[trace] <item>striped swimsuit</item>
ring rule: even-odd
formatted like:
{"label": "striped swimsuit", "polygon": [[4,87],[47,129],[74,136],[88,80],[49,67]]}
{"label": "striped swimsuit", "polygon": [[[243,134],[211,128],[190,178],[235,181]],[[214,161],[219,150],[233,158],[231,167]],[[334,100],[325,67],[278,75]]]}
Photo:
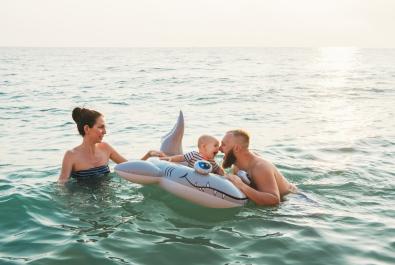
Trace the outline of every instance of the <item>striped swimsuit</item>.
{"label": "striped swimsuit", "polygon": [[75,171],[71,172],[71,177],[77,179],[84,179],[106,175],[111,172],[107,164],[102,166],[96,167],[84,170]]}
{"label": "striped swimsuit", "polygon": [[184,158],[185,160],[188,164],[188,166],[194,168],[194,165],[196,161],[201,160],[207,160],[212,166],[212,172],[214,173],[218,173],[219,168],[220,168],[218,164],[216,163],[214,159],[208,160],[203,157],[199,152],[195,151],[192,151],[185,154],[184,153]]}

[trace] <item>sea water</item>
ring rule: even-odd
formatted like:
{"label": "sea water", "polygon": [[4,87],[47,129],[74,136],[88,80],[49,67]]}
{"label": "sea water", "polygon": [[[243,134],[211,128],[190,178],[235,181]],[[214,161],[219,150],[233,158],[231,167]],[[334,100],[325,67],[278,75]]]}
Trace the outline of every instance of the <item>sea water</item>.
{"label": "sea water", "polygon": [[[395,264],[395,49],[320,48],[61,48],[0,48],[0,264],[314,264]],[[92,185],[75,184],[63,187],[56,184],[64,152],[82,142],[70,113],[75,106],[92,108],[104,114],[107,126],[105,140],[124,156],[130,159],[140,158],[149,149],[158,149],[161,137],[172,128],[181,109],[185,113],[184,151],[195,150],[199,134],[211,134],[221,139],[227,130],[242,128],[251,133],[251,149],[275,164],[288,180],[299,187],[301,194],[289,195],[278,207],[258,207],[252,203],[240,209],[207,209],[179,199],[155,186],[142,186],[128,182],[111,172],[110,180]],[[223,156],[219,153],[217,159],[220,163]]]}

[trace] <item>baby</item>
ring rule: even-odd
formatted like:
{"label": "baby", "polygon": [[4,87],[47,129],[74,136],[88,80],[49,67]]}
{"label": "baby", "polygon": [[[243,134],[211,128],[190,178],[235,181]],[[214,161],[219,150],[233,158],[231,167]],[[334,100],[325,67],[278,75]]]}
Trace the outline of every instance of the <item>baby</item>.
{"label": "baby", "polygon": [[189,167],[194,167],[194,163],[198,160],[207,160],[212,166],[212,172],[219,175],[224,175],[224,170],[215,162],[214,157],[218,153],[219,149],[219,141],[215,137],[208,135],[201,135],[198,140],[198,151],[192,151],[182,155],[178,155],[159,158],[162,160],[166,160],[170,162],[182,162],[186,161]]}

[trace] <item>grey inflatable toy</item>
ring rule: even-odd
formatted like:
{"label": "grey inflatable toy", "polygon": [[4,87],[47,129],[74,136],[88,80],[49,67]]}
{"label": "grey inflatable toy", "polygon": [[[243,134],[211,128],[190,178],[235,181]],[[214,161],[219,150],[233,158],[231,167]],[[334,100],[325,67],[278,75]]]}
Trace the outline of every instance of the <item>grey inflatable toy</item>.
{"label": "grey inflatable toy", "polygon": [[184,133],[184,119],[182,111],[180,111],[179,116],[175,125],[171,131],[162,138],[162,142],[161,145],[160,150],[170,156],[176,155],[183,154],[182,145],[182,141]]}
{"label": "grey inflatable toy", "polygon": [[[140,160],[124,162],[115,166],[115,172],[123,178],[134,183],[145,184],[157,184],[166,190],[180,197],[200,205],[212,208],[224,208],[239,207],[245,205],[248,201],[246,196],[229,181],[225,177],[210,173],[206,175],[200,174],[193,169],[179,164],[172,163],[154,158],[144,161]],[[177,122],[173,129],[163,138],[160,150],[169,155],[173,155],[182,154],[182,141],[184,130],[184,121],[182,112],[180,112]]]}

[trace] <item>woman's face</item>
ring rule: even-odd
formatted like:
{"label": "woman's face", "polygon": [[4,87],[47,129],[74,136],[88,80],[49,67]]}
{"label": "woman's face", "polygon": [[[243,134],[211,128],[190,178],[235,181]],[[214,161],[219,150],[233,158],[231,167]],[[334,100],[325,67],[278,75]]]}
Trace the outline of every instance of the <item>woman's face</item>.
{"label": "woman's face", "polygon": [[103,116],[101,116],[97,118],[95,123],[93,127],[92,128],[88,128],[90,127],[86,125],[87,129],[86,134],[86,136],[91,137],[93,141],[99,143],[100,141],[101,143],[103,138],[106,133],[106,128],[105,121]]}

